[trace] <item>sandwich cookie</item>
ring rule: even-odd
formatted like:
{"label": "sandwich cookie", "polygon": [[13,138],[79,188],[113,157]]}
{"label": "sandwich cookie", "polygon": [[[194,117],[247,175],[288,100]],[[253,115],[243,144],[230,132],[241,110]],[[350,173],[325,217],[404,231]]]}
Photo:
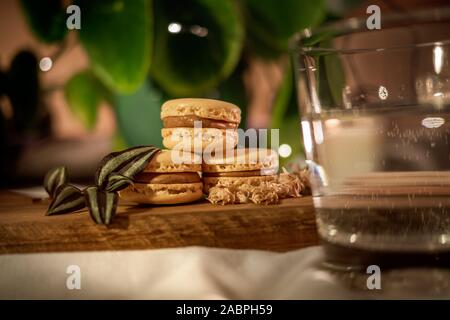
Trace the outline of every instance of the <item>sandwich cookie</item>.
{"label": "sandwich cookie", "polygon": [[176,149],[188,151],[201,151],[217,149],[219,150],[234,149],[238,142],[238,136],[237,129],[241,120],[241,110],[233,104],[227,102],[209,99],[175,99],[164,103],[161,110],[161,118],[163,122],[162,136],[164,146],[169,149]]}
{"label": "sandwich cookie", "polygon": [[248,148],[244,149],[236,149],[226,154],[222,153],[217,156],[204,157],[202,166],[204,189],[205,194],[209,194],[209,189],[219,184],[224,186],[237,187],[244,184],[255,187],[257,187],[264,182],[275,182],[278,178],[278,154],[274,151],[269,149]]}
{"label": "sandwich cookie", "polygon": [[201,157],[195,154],[184,152],[182,156],[178,156],[178,151],[167,150],[163,150],[154,156],[145,169],[133,178],[135,183],[120,191],[119,192],[120,197],[127,201],[144,204],[176,204],[192,202],[203,198],[202,187],[202,182],[198,172],[201,172]]}

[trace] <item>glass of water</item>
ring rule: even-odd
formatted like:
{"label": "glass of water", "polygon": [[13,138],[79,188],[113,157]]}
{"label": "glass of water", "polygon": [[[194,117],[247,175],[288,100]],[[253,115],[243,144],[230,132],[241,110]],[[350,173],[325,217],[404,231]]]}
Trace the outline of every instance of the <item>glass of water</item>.
{"label": "glass of water", "polygon": [[310,170],[318,232],[325,245],[327,257],[331,263],[348,265],[373,263],[380,264],[396,264],[449,263],[450,247],[450,7],[437,10],[411,12],[398,15],[381,15],[381,29],[369,30],[365,19],[351,19],[314,30],[306,29],[294,39],[291,47],[295,70],[303,140]]}

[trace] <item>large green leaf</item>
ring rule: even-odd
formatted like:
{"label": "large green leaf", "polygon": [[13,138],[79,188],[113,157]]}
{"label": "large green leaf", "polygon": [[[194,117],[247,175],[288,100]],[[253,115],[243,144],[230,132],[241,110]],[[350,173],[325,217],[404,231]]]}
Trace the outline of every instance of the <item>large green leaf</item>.
{"label": "large green leaf", "polygon": [[67,18],[64,5],[65,1],[59,0],[22,0],[21,3],[27,19],[33,31],[38,37],[41,40],[45,42],[55,42],[63,40],[68,30],[66,26],[66,20]]}
{"label": "large green leaf", "polygon": [[241,108],[241,120],[240,127],[245,128],[246,124],[247,106],[248,98],[243,79],[243,74],[245,70],[245,63],[240,63],[233,72],[228,78],[221,82],[219,86],[213,89],[214,90],[205,96],[206,98],[217,99],[233,103]]}
{"label": "large green leaf", "polygon": [[115,108],[118,125],[121,134],[129,146],[148,145],[152,145],[161,147],[161,134],[162,122],[160,119],[160,108],[162,103],[169,98],[159,90],[153,84],[146,81],[135,93],[127,95],[117,95]]}
{"label": "large green leaf", "polygon": [[281,1],[265,0],[244,0],[242,1],[249,33],[249,41],[254,52],[263,56],[269,57],[284,52],[288,49],[288,43],[291,36],[301,29],[318,24],[324,16],[324,0],[285,0]]}
{"label": "large green leaf", "polygon": [[281,128],[283,125],[287,110],[291,101],[294,85],[294,79],[292,69],[289,63],[285,68],[283,80],[278,90],[273,106],[271,128]]}
{"label": "large green leaf", "polygon": [[283,166],[287,164],[293,160],[297,157],[304,158],[305,154],[303,147],[302,138],[302,133],[300,123],[301,116],[299,115],[297,99],[294,89],[293,91],[292,89],[289,101],[287,103],[284,116],[282,120],[282,125],[279,126],[279,141],[280,145],[287,144],[291,147],[292,151],[291,156],[287,158],[280,158],[280,165]]}
{"label": "large green leaf", "polygon": [[94,75],[88,71],[83,71],[72,77],[65,86],[65,93],[66,99],[74,115],[81,120],[84,125],[89,129],[92,129],[96,123],[99,104],[103,101],[107,101],[111,103],[111,95],[108,91]]}
{"label": "large green leaf", "polygon": [[145,80],[150,64],[152,37],[152,26],[151,21],[152,11],[151,0],[135,0],[131,1],[119,0],[105,0],[99,1],[82,0],[78,1],[82,14],[80,36],[80,41],[84,46],[90,58],[92,67],[97,76],[109,86],[119,92],[126,93],[134,92]]}
{"label": "large green leaf", "polygon": [[245,62],[241,61],[230,76],[222,81],[219,85],[209,92],[203,96],[205,97],[203,98],[216,99],[232,103],[238,106],[241,110],[241,120],[239,128],[244,129],[246,128],[247,118],[247,108],[248,98],[244,82],[243,75],[245,68]]}
{"label": "large green leaf", "polygon": [[[182,1],[174,0],[155,0],[155,12],[159,13],[155,17],[155,49],[151,71],[154,78],[165,91],[174,96],[196,96],[201,95],[212,89],[223,79],[229,76],[233,71],[240,57],[244,33],[241,18],[234,2],[230,0],[186,0]],[[169,32],[170,24],[175,27]]]}
{"label": "large green leaf", "polygon": [[346,81],[344,69],[342,62],[339,55],[333,54],[323,56],[324,69],[325,69],[329,90],[332,98],[330,105],[338,106],[343,106],[343,92],[345,87]]}

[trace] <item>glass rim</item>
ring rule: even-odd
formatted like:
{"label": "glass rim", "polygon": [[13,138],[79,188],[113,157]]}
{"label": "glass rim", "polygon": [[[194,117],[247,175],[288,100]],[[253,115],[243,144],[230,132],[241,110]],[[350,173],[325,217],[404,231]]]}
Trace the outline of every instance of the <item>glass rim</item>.
{"label": "glass rim", "polygon": [[[309,39],[323,35],[331,34],[330,40],[337,36],[354,33],[364,30],[367,31],[366,23],[367,17],[353,18],[345,19],[325,24],[318,27],[304,29],[296,33],[292,38],[290,42],[290,50],[294,52],[299,50],[303,53],[314,52],[345,54],[371,52],[376,52],[433,46],[440,45],[450,45],[450,39],[446,39],[438,42],[424,42],[398,46],[388,46],[377,48],[363,48],[365,47],[350,49],[337,49],[329,47],[317,48],[310,46],[306,46],[301,43],[302,40]],[[430,23],[442,21],[450,21],[450,6],[445,6],[429,9],[398,13],[390,13],[382,15],[381,30],[372,30],[375,32],[383,31],[383,25],[387,25],[387,29],[397,26],[404,26],[413,25],[421,23]]]}

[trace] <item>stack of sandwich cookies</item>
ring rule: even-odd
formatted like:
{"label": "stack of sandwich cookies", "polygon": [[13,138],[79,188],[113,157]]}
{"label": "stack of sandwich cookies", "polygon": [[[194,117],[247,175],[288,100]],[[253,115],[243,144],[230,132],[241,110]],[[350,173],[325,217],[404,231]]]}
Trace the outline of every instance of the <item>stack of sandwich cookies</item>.
{"label": "stack of sandwich cookies", "polygon": [[[169,149],[179,149],[194,152],[217,149],[222,150],[235,148],[238,142],[238,136],[237,129],[241,120],[241,110],[236,106],[227,102],[209,99],[177,99],[164,102],[161,111],[161,117],[164,128],[162,129],[163,145]],[[194,126],[201,123],[201,128]]]}
{"label": "stack of sandwich cookies", "polygon": [[146,204],[174,204],[192,202],[203,198],[202,186],[202,182],[198,172],[201,172],[201,156],[190,153],[179,158],[185,161],[175,161],[171,150],[162,150],[151,160],[145,169],[134,178],[135,184],[131,185],[119,192],[121,198],[127,201]]}
{"label": "stack of sandwich cookies", "polygon": [[134,177],[134,183],[119,192],[121,198],[128,201],[147,204],[178,204],[191,202],[201,199],[204,193],[212,204],[228,204],[245,203],[270,204],[287,197],[297,197],[305,187],[300,178],[290,174],[278,175],[278,155],[274,150],[257,148],[235,149],[238,142],[237,129],[241,119],[241,110],[236,106],[226,102],[208,99],[178,99],[165,102],[162,107],[161,116],[164,126],[162,130],[163,145],[170,150],[163,150],[153,157],[145,169]]}
{"label": "stack of sandwich cookies", "polygon": [[210,189],[216,185],[237,186],[245,184],[252,186],[258,186],[263,183],[268,182],[273,182],[277,181],[278,165],[278,155],[274,150],[267,149],[250,148],[252,149],[237,149],[230,154],[223,156],[212,156],[204,159],[202,166],[204,189],[205,194],[208,194]]}
{"label": "stack of sandwich cookies", "polygon": [[[168,150],[163,150],[154,157],[143,171],[134,178],[135,183],[120,192],[120,196],[125,200],[133,202],[151,204],[176,204],[196,201],[203,197],[203,184],[200,176],[202,157],[194,152],[202,153],[208,151],[234,149],[238,142],[237,129],[241,119],[241,110],[233,104],[221,101],[208,99],[176,99],[165,102],[161,109],[161,118],[164,126],[162,130],[163,144]],[[183,156],[179,157],[181,149]]]}

